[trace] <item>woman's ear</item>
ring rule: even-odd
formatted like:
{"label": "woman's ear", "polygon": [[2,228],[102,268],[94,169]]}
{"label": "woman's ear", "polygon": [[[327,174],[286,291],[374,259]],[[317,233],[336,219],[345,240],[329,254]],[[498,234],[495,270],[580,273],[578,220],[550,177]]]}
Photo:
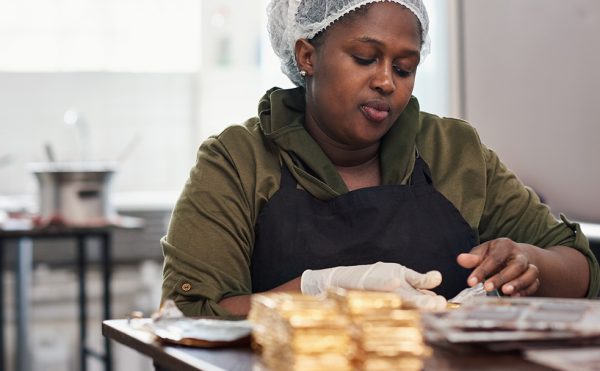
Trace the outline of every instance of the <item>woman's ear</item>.
{"label": "woman's ear", "polygon": [[307,75],[309,76],[313,75],[316,50],[314,46],[306,39],[298,39],[295,44],[295,55],[297,66],[300,71],[306,71]]}

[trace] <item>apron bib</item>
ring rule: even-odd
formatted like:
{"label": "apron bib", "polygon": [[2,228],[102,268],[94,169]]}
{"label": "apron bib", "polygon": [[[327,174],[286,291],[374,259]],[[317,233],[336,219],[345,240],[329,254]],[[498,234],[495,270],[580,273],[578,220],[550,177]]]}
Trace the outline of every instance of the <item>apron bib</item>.
{"label": "apron bib", "polygon": [[355,190],[326,201],[321,201],[305,191],[296,188],[296,182],[286,165],[282,166],[281,186],[264,207],[257,220],[255,243],[250,266],[253,292],[266,291],[300,276],[307,269],[319,269],[343,266],[370,264],[380,261],[398,263],[422,273],[432,270],[441,271],[443,278],[443,284],[432,290],[450,299],[467,286],[466,280],[470,271],[459,266],[456,260],[458,254],[470,251],[477,243],[476,235],[452,203],[433,187],[429,167],[418,154],[409,185],[386,185]]}

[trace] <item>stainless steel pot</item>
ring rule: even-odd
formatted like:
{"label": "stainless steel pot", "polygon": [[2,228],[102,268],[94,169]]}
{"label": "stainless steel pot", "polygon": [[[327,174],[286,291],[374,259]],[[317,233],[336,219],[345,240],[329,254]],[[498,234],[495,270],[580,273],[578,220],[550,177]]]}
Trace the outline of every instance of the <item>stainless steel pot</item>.
{"label": "stainless steel pot", "polygon": [[30,169],[37,179],[39,184],[39,207],[42,220],[58,220],[69,225],[92,225],[106,223],[117,215],[110,202],[110,181],[116,170],[115,164],[99,163],[42,163],[30,164]]}

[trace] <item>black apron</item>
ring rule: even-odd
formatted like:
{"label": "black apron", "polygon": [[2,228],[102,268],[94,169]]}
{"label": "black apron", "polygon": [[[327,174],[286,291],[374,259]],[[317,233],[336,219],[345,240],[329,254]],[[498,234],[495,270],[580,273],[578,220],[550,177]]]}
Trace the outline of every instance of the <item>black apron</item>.
{"label": "black apron", "polygon": [[477,242],[476,235],[452,203],[433,187],[429,167],[418,154],[409,185],[386,185],[355,190],[326,201],[321,201],[305,191],[296,188],[296,182],[287,167],[283,164],[280,188],[264,206],[257,220],[255,244],[251,262],[252,291],[257,292],[266,291],[300,276],[304,270],[367,264],[378,262],[395,262],[422,273],[432,270],[441,271],[443,278],[443,283],[432,291],[450,299],[467,286],[468,270],[459,266],[456,260],[458,254],[469,251]]}

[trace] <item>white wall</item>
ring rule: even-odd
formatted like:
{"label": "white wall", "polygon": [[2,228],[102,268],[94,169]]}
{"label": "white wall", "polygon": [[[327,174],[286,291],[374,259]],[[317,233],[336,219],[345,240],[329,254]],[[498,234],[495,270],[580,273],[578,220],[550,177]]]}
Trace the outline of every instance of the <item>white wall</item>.
{"label": "white wall", "polygon": [[[64,125],[63,116],[66,110],[73,108],[82,114],[90,132],[90,143],[84,146],[90,160],[116,160],[127,145],[139,138],[138,144],[122,164],[113,180],[113,199],[118,206],[141,208],[148,203],[164,207],[174,203],[195,161],[197,148],[207,136],[218,133],[231,124],[240,123],[257,113],[257,103],[265,90],[273,85],[261,72],[261,35],[264,28],[263,17],[266,5],[262,1],[211,0],[199,2],[198,8],[190,7],[199,16],[196,24],[185,17],[181,21],[190,27],[187,33],[166,33],[172,38],[158,38],[152,31],[134,42],[132,48],[142,45],[154,45],[160,56],[144,54],[140,73],[123,72],[116,66],[118,72],[112,72],[108,66],[100,65],[102,71],[70,72],[69,66],[46,72],[0,72],[0,209],[7,202],[11,203],[19,195],[35,196],[36,192],[35,178],[25,169],[28,162],[45,160],[44,144],[50,141],[60,161],[80,161],[83,153],[77,129]],[[167,47],[173,43],[186,45],[185,49],[194,51],[192,65],[181,62],[182,56]],[[140,20],[132,15],[128,6],[115,7],[111,15],[135,23]],[[88,48],[103,51],[102,58],[110,61],[116,57],[92,39],[81,37],[89,43]],[[175,58],[177,63],[166,62],[154,70],[145,70],[157,56],[165,62]],[[154,12],[160,7],[171,9],[160,0],[155,0],[150,10]],[[130,5],[145,9],[142,1],[133,1]],[[113,33],[112,22],[104,22],[103,26]],[[14,161],[6,166],[5,157],[8,153]],[[276,81],[283,74],[271,72]],[[87,1],[102,8],[102,2]],[[124,32],[120,37],[127,38],[129,34]],[[161,73],[161,70],[178,72]]]}
{"label": "white wall", "polygon": [[79,73],[0,73],[0,155],[10,154],[15,162],[0,168],[0,195],[35,193],[35,180],[25,167],[28,162],[45,160],[44,143],[51,143],[59,161],[75,161],[81,158],[82,149],[77,128],[64,125],[63,116],[67,109],[74,107],[82,114],[90,134],[90,142],[87,146],[92,160],[115,160],[123,154],[127,145],[139,139],[129,156],[124,159],[114,179],[114,188],[121,192],[155,192],[180,190],[195,159],[195,152],[200,139],[193,136],[195,123],[193,115],[194,74],[144,74],[101,72]]}
{"label": "white wall", "polygon": [[544,196],[555,214],[565,212],[570,218],[600,223],[600,116],[598,112],[600,105],[600,2],[595,0],[499,0],[493,1],[465,0],[464,4],[465,118],[477,127],[483,141],[498,152],[502,160],[528,184]]}

